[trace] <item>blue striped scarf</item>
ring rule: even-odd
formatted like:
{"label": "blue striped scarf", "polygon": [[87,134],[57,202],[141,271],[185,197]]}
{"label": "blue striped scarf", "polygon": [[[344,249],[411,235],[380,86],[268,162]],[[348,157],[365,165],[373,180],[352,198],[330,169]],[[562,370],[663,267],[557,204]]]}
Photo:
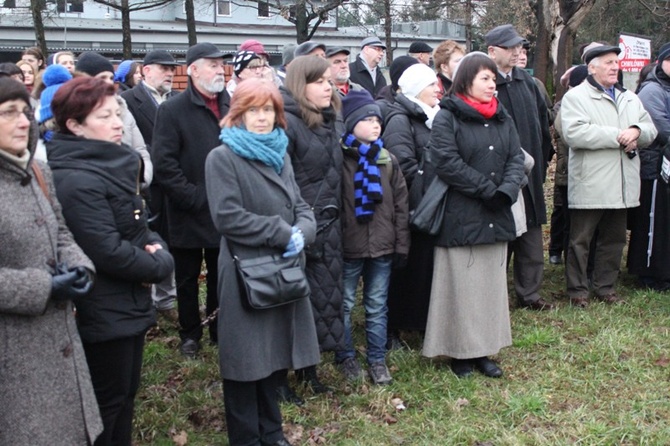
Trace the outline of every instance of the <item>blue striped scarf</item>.
{"label": "blue striped scarf", "polygon": [[354,175],[354,186],[355,214],[357,221],[362,223],[370,221],[373,217],[376,203],[381,203],[383,193],[380,176],[380,171],[377,164],[381,150],[383,146],[383,142],[380,138],[368,145],[362,143],[355,138],[353,134],[349,134],[344,140],[344,144],[349,147],[356,149],[359,154],[358,165],[357,170]]}

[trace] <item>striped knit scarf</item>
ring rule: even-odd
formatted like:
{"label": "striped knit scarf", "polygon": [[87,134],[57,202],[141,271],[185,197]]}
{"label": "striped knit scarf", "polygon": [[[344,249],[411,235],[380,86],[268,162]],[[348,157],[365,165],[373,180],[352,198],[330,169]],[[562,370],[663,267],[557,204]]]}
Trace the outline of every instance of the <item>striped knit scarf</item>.
{"label": "striped knit scarf", "polygon": [[380,177],[380,171],[377,165],[377,161],[384,142],[380,139],[368,145],[362,143],[355,138],[353,134],[349,134],[344,141],[346,146],[356,149],[359,153],[358,168],[354,175],[354,183],[355,215],[358,222],[362,223],[370,221],[374,214],[375,204],[381,202],[383,194]]}

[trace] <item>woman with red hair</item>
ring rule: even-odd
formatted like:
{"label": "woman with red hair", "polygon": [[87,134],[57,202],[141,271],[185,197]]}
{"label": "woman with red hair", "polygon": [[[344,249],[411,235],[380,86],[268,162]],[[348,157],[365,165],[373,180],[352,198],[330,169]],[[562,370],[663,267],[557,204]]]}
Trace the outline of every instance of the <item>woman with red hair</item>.
{"label": "woman with red hair", "polygon": [[223,144],[209,153],[206,163],[206,180],[207,196],[214,224],[221,236],[219,261],[219,299],[218,344],[229,442],[231,446],[258,444],[284,446],[290,445],[282,433],[282,420],[276,393],[280,378],[289,370],[312,366],[319,362],[319,349],[310,301],[306,298],[269,309],[255,310],[245,305],[238,284],[233,256],[243,259],[275,254],[286,257],[301,256],[304,268],[303,246],[315,239],[316,226],[313,213],[301,197],[287,151],[288,139],[284,131],[286,124],[282,99],[276,86],[269,81],[258,79],[247,79],[239,84],[232,99],[229,112],[223,120],[220,138]]}

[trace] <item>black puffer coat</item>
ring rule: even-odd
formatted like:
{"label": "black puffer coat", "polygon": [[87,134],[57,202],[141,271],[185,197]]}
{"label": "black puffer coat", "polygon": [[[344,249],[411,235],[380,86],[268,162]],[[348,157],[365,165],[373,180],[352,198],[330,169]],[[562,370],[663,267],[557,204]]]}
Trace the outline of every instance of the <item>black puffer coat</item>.
{"label": "black puffer coat", "polygon": [[286,90],[282,90],[288,127],[286,132],[289,139],[288,150],[302,197],[314,211],[318,230],[330,221],[330,225],[317,235],[317,241],[307,249],[308,257],[306,271],[311,290],[311,299],[321,351],[331,351],[343,348],[344,325],[343,320],[343,289],[342,274],[343,268],[341,223],[338,216],[341,208],[341,188],[343,161],[339,132],[336,128],[336,114],[331,108],[324,111],[324,125],[314,129],[308,128],[302,119],[298,105]]}
{"label": "black puffer coat", "polygon": [[420,161],[430,138],[430,130],[425,123],[427,116],[418,104],[411,101],[402,94],[397,94],[394,103],[390,104],[385,120],[384,131],[382,137],[385,146],[398,160],[409,190],[417,171]]}
{"label": "black puffer coat", "polygon": [[[78,326],[82,341],[90,343],[100,342],[139,335],[156,322],[151,299],[151,288],[144,284],[160,282],[174,270],[173,260],[165,244],[157,234],[149,231],[139,186],[140,176],[140,157],[135,151],[124,145],[57,134],[48,145],[50,166],[52,170],[58,198],[62,205],[63,215],[77,243],[93,262],[97,271],[96,283],[91,295],[75,302],[78,313]],[[164,248],[151,255],[144,250],[145,244],[161,244]]]}
{"label": "black puffer coat", "polygon": [[443,247],[465,246],[510,241],[517,237],[511,206],[498,210],[493,210],[484,205],[484,201],[491,199],[498,190],[509,198],[511,203],[516,201],[524,174],[524,158],[514,124],[501,103],[492,119],[485,119],[481,114],[457,97],[451,95],[441,101],[441,108],[434,121],[429,148],[431,161],[437,175],[449,185],[446,214],[436,244]]}

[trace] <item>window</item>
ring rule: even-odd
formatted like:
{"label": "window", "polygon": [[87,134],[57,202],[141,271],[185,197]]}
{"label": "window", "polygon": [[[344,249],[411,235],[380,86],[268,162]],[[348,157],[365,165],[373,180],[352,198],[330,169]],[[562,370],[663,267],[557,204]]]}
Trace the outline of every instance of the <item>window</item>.
{"label": "window", "polygon": [[84,0],[57,0],[56,2],[57,8],[57,12],[63,13],[66,12],[80,13],[84,11]]}
{"label": "window", "polygon": [[230,16],[231,14],[231,2],[228,0],[217,0],[217,15],[222,16]]}
{"label": "window", "polygon": [[16,8],[16,1],[14,0],[4,0],[3,5],[4,8]]}
{"label": "window", "polygon": [[269,7],[269,3],[266,1],[261,1],[258,1],[258,17],[270,17]]}

